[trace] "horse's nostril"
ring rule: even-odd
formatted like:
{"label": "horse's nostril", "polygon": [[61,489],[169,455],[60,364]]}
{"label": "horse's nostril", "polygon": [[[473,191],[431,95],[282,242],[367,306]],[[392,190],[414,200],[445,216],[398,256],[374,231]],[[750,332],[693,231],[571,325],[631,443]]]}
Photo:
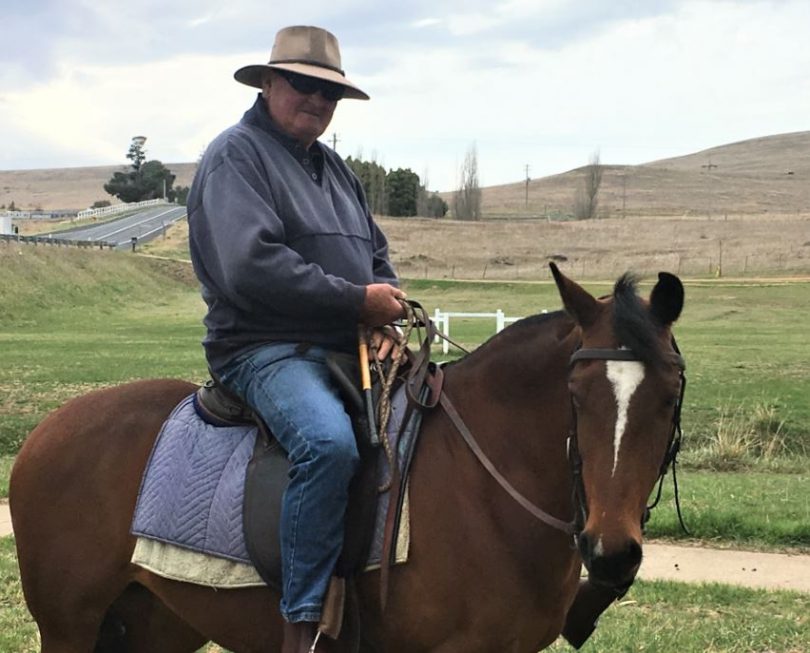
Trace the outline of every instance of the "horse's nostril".
{"label": "horse's nostril", "polygon": [[624,544],[617,547],[610,547],[606,549],[600,537],[596,539],[583,533],[579,539],[579,545],[580,553],[592,579],[597,583],[614,586],[622,586],[631,583],[641,562],[642,556],[642,548],[639,542],[633,539],[628,539]]}
{"label": "horse's nostril", "polygon": [[626,557],[628,565],[636,566],[640,564],[642,557],[642,547],[637,541],[631,540],[627,546]]}

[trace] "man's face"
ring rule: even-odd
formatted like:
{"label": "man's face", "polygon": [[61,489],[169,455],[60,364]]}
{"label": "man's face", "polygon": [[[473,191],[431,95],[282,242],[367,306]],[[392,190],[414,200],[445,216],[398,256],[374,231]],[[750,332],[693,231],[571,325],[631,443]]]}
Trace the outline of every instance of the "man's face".
{"label": "man's face", "polygon": [[337,102],[326,100],[320,92],[307,95],[296,91],[285,78],[272,71],[263,83],[263,95],[271,117],[280,128],[308,148],[324,133],[332,118]]}

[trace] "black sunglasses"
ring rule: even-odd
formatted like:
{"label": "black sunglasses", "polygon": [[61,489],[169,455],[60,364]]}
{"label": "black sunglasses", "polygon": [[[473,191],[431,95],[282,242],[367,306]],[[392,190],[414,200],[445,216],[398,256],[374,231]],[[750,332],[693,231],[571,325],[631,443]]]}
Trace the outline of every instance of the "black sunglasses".
{"label": "black sunglasses", "polygon": [[296,91],[304,95],[311,95],[318,92],[328,101],[335,102],[343,98],[346,88],[342,85],[324,80],[284,70],[276,70],[290,85]]}

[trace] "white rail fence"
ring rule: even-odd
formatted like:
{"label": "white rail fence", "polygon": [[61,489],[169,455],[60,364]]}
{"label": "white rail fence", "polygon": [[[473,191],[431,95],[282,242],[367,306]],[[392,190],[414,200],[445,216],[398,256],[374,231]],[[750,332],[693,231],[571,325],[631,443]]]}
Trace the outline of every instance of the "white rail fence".
{"label": "white rail fence", "polygon": [[[451,337],[451,318],[466,319],[478,319],[476,318],[495,320],[495,333],[502,331],[507,324],[513,323],[523,318],[506,316],[502,309],[497,309],[494,313],[488,312],[446,312],[436,308],[433,315],[433,321],[439,331],[447,337]],[[449,351],[449,344],[447,340],[441,339],[442,351],[446,355]],[[438,344],[439,339],[438,335],[434,340],[434,344]]]}
{"label": "white rail fence", "polygon": [[88,209],[78,212],[77,218],[96,217],[114,214],[144,207],[168,203],[165,199],[159,198],[157,199],[148,200],[132,203],[122,203],[94,209]]}

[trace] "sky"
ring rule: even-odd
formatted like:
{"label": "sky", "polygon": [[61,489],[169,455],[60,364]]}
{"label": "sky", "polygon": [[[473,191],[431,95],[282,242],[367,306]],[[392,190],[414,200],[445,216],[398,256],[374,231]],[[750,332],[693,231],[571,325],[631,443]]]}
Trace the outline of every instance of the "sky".
{"label": "sky", "polygon": [[371,101],[342,100],[322,141],[336,141],[338,153],[376,160],[387,168],[411,168],[433,190],[453,190],[466,154],[475,147],[480,185],[487,186],[524,180],[556,174],[587,164],[596,153],[603,164],[639,164],[755,137],[810,129],[810,0],[401,0],[394,2],[379,0],[160,0],[0,0],[0,170],[123,164],[132,136],[145,134],[147,157],[168,163],[195,161],[214,136],[237,121],[253,101],[256,90],[233,81],[233,71],[246,64],[267,63],[276,30],[291,24],[314,24],[330,30],[339,38],[346,76],[370,95]]}

